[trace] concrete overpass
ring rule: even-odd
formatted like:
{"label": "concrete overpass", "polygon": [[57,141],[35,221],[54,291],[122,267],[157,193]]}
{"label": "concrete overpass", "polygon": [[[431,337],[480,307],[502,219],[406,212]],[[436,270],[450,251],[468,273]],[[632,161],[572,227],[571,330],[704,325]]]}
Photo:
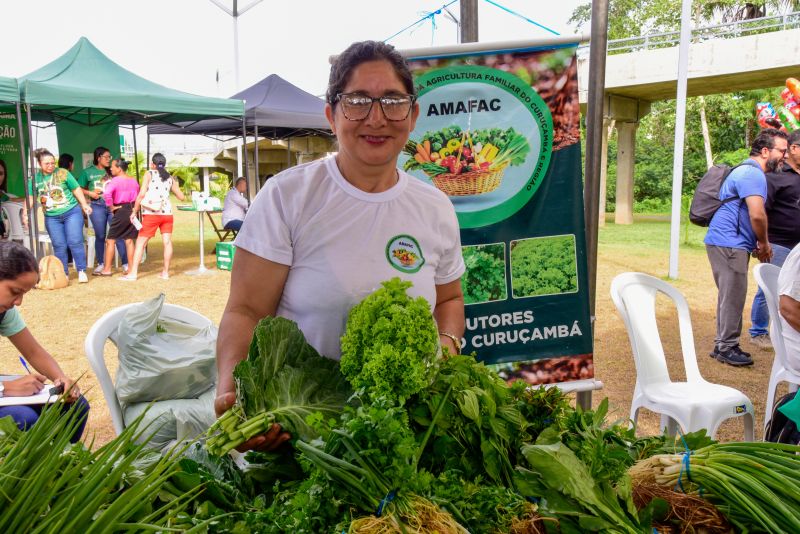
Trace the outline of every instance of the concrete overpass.
{"label": "concrete overpass", "polygon": [[[702,28],[693,31],[689,56],[687,91],[688,97],[781,86],[788,77],[800,77],[800,12]],[[676,98],[679,32],[638,37],[609,42],[609,55],[607,59],[605,85],[604,123],[606,134],[616,127],[618,137],[616,206],[615,223],[632,224],[635,135],[639,120],[649,112],[651,102]],[[588,55],[579,49],[578,60],[579,95],[582,105],[586,102],[588,83]],[[606,150],[604,148],[601,177],[601,225],[604,221],[605,202]]]}

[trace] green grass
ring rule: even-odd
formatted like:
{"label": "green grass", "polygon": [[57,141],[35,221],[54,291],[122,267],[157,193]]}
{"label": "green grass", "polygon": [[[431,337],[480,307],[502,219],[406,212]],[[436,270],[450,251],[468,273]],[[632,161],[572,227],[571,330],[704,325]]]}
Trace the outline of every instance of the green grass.
{"label": "green grass", "polygon": [[[668,215],[640,215],[636,214],[632,225],[618,225],[608,221],[605,227],[600,228],[598,242],[600,247],[616,248],[625,248],[631,253],[650,253],[654,250],[662,250],[668,252],[670,244],[670,224]],[[687,226],[685,222],[680,228],[680,245],[681,251],[705,253],[703,240],[707,229],[688,223],[688,241],[687,236]]]}

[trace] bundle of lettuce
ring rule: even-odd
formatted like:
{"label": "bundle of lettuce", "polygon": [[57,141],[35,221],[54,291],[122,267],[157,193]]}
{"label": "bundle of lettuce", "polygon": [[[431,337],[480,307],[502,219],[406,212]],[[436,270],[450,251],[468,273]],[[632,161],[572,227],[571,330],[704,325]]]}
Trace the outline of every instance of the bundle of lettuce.
{"label": "bundle of lettuce", "polygon": [[317,433],[305,420],[310,414],[318,413],[325,417],[337,417],[351,393],[349,385],[339,370],[338,362],[321,356],[306,341],[295,322],[279,317],[266,317],[256,326],[247,358],[236,365],[233,373],[236,384],[236,404],[218,419],[208,432],[206,445],[210,453],[221,456],[253,437],[265,433],[276,422],[296,439],[311,440],[317,437]]}

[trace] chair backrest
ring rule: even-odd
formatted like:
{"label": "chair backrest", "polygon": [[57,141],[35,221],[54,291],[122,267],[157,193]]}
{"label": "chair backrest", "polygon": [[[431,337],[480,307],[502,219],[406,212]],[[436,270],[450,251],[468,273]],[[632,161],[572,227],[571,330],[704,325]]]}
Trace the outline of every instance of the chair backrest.
{"label": "chair backrest", "polygon": [[[141,303],[132,303],[115,308],[108,312],[98,319],[90,329],[85,340],[85,353],[92,369],[99,382],[111,416],[115,432],[119,435],[125,427],[122,409],[112,380],[104,359],[104,349],[106,340],[116,332],[119,324],[129,309]],[[179,320],[193,324],[204,325],[211,325],[212,321],[199,313],[179,305],[164,303],[161,312],[160,317]]]}
{"label": "chair backrest", "polygon": [[697,363],[688,304],[682,294],[675,288],[662,280],[643,273],[624,273],[615,277],[611,285],[611,293],[612,299],[620,314],[626,327],[631,345],[637,372],[637,382],[642,385],[669,382],[670,379],[665,356],[658,329],[655,304],[657,294],[662,293],[672,300],[678,312],[680,339],[686,376],[688,382],[703,381]]}
{"label": "chair backrest", "polygon": [[11,240],[25,241],[27,238],[22,222],[23,205],[21,203],[13,202],[5,202],[0,205],[0,210],[2,210],[3,216],[8,222],[8,239]]}
{"label": "chair backrest", "polygon": [[782,332],[782,328],[781,317],[779,313],[780,305],[780,297],[778,293],[778,279],[780,272],[780,267],[772,264],[760,263],[753,268],[753,273],[759,287],[763,291],[768,308],[771,321],[770,326],[770,337],[775,353],[775,357],[781,366],[786,367],[786,350]]}

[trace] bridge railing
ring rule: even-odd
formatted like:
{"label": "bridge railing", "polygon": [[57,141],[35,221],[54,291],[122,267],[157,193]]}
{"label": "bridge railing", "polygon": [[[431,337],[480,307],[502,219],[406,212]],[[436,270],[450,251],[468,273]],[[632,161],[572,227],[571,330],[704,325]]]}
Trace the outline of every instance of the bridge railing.
{"label": "bridge railing", "polygon": [[[786,14],[732,22],[693,29],[691,36],[691,42],[697,43],[715,39],[732,38],[784,30],[800,28],[800,11]],[[608,41],[608,54],[616,54],[671,47],[679,45],[680,31],[669,32],[658,33],[623,39],[612,40]]]}

